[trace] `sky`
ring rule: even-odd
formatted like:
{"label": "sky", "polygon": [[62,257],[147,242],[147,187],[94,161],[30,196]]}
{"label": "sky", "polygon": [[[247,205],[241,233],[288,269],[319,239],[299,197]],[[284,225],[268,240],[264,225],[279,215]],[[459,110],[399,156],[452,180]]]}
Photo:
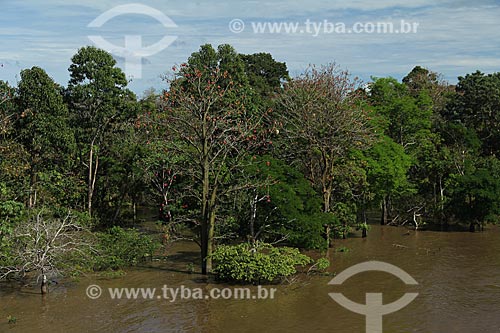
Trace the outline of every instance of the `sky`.
{"label": "sky", "polygon": [[[286,62],[292,76],[300,75],[310,64],[320,65],[334,62],[366,82],[372,77],[392,76],[401,80],[414,66],[419,65],[440,73],[451,83],[455,83],[458,77],[479,70],[487,73],[500,71],[500,0],[419,0],[411,1],[389,0],[287,0],[212,0],[142,0],[90,0],[86,1],[60,0],[0,0],[0,79],[16,86],[22,69],[40,66],[58,83],[66,86],[69,79],[68,69],[72,57],[80,47],[88,45],[103,47],[94,43],[88,36],[99,36],[106,41],[118,64],[127,74],[130,80],[129,87],[140,96],[146,90],[152,87],[159,91],[167,86],[161,78],[174,66],[186,61],[190,54],[206,43],[214,45],[231,44],[238,52],[248,54],[260,52],[270,52],[276,60]],[[408,33],[341,33],[352,29],[355,25],[368,28],[380,22],[393,22],[395,30],[399,30],[401,21],[418,25],[417,29]],[[280,33],[271,33],[266,24],[283,25]],[[284,23],[299,27],[293,32],[284,30]],[[146,48],[163,40],[167,41],[154,50]],[[254,31],[257,23],[266,28],[264,32]],[[136,41],[136,45],[124,42],[128,39]],[[102,22],[90,24],[100,17]],[[130,67],[129,63],[135,64],[135,71]],[[102,16],[114,11],[115,15]],[[337,30],[331,32],[332,24]]]}

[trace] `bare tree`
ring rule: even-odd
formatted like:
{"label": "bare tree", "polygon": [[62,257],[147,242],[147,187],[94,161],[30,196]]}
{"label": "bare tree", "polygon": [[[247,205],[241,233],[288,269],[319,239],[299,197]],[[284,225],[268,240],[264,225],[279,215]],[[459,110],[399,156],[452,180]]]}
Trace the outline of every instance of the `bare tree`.
{"label": "bare tree", "polygon": [[47,218],[43,216],[43,212],[41,211],[25,222],[18,224],[9,237],[13,245],[9,260],[12,264],[8,266],[0,267],[0,279],[11,277],[23,278],[30,273],[35,273],[38,281],[41,277],[41,293],[44,294],[48,292],[47,280],[47,274],[58,275],[62,273],[61,269],[68,255],[75,253],[79,253],[83,255],[92,248],[88,239],[87,230],[82,226],[76,222],[74,217],[69,213],[63,218]]}

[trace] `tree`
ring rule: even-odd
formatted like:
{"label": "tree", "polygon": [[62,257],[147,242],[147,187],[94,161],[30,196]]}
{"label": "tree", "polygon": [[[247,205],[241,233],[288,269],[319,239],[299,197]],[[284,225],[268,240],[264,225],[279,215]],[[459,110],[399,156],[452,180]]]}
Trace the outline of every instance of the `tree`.
{"label": "tree", "polygon": [[242,54],[239,56],[242,58],[245,65],[245,71],[248,77],[250,86],[264,99],[269,99],[274,94],[278,93],[283,83],[290,79],[286,64],[283,62],[279,62],[273,59],[272,55],[268,53],[258,53],[246,55]]}
{"label": "tree", "polygon": [[[309,249],[316,248],[325,248],[324,231],[323,225],[332,217],[322,212],[322,201],[311,184],[298,169],[284,161],[274,158],[268,155],[264,155],[255,158],[253,163],[247,168],[245,174],[256,179],[254,183],[261,183],[260,187],[251,189],[247,194],[237,198],[243,201],[241,217],[244,235],[253,242],[260,241],[276,243],[284,240],[290,245]],[[247,208],[249,201],[251,206],[250,213]]]}
{"label": "tree", "polygon": [[16,124],[17,140],[22,143],[29,156],[29,194],[28,206],[32,208],[36,205],[37,201],[38,184],[41,173],[46,172],[61,172],[68,167],[71,159],[67,157],[74,151],[74,137],[68,122],[68,110],[63,101],[60,88],[47,74],[43,69],[36,67],[22,71],[18,89],[19,112]]}
{"label": "tree", "polygon": [[216,52],[210,45],[205,45],[190,57],[187,64],[183,64],[174,78],[170,82],[170,90],[164,93],[162,122],[167,138],[172,145],[174,153],[184,155],[182,170],[183,176],[193,180],[195,185],[186,187],[185,192],[197,201],[202,265],[202,273],[206,274],[212,270],[212,259],[217,211],[223,197],[251,184],[239,184],[235,181],[254,148],[261,145],[260,125],[262,116],[252,111],[245,93],[249,91],[241,60],[231,47],[222,44]]}
{"label": "tree", "polygon": [[352,79],[347,71],[343,71],[333,64],[318,68],[312,67],[304,74],[286,84],[278,102],[284,129],[284,133],[289,151],[293,151],[295,159],[303,162],[302,167],[307,177],[315,187],[322,194],[323,202],[323,212],[331,213],[332,194],[335,188],[336,165],[354,148],[362,148],[368,146],[371,141],[371,131],[368,122],[368,116],[363,106],[361,96],[358,90],[360,83],[356,78]]}
{"label": "tree", "polygon": [[411,95],[416,98],[421,92],[426,92],[429,96],[431,98],[434,110],[438,115],[445,106],[449,95],[453,92],[453,87],[446,82],[439,73],[427,69],[420,66],[417,66],[413,68],[411,72],[402,79],[402,83],[407,86]]}
{"label": "tree", "polygon": [[497,222],[500,215],[500,161],[494,157],[486,157],[475,160],[467,160],[465,164],[464,176],[455,175],[451,178],[452,186],[450,196],[450,200],[447,205],[448,211],[456,216],[459,221],[469,223],[470,231],[475,231],[475,225],[485,222]]}
{"label": "tree", "polygon": [[498,142],[500,138],[500,73],[489,74],[487,75],[478,71],[458,78],[458,83],[456,87],[456,96],[448,105],[445,117],[449,120],[459,121],[468,128],[476,130],[483,144],[483,153],[487,155],[498,155]]}
{"label": "tree", "polygon": [[0,202],[11,200],[15,198],[21,202],[25,191],[24,181],[26,172],[29,167],[27,154],[22,144],[20,144],[16,137],[15,126],[14,126],[17,114],[18,108],[16,104],[16,92],[15,88],[9,86],[6,82],[0,81]]}
{"label": "tree", "polygon": [[14,112],[15,107],[13,102],[15,91],[15,89],[9,86],[8,83],[0,80],[0,136],[2,140],[2,144],[12,129],[12,117],[14,116],[15,110]]}
{"label": "tree", "polygon": [[91,216],[93,200],[100,163],[100,157],[106,154],[105,148],[110,139],[107,135],[114,124],[130,117],[127,107],[127,103],[135,100],[135,96],[126,88],[127,81],[122,70],[116,67],[116,62],[110,54],[94,47],[83,47],[72,57],[72,63],[69,68],[71,78],[69,82],[68,95],[71,110],[74,114],[74,122],[76,129],[76,136],[79,147],[82,164],[87,168],[87,211]]}
{"label": "tree", "polygon": [[373,105],[377,116],[382,116],[386,125],[382,127],[383,132],[404,148],[406,152],[411,152],[418,148],[419,144],[430,136],[432,122],[431,118],[432,114],[432,101],[425,90],[420,93],[415,97],[412,96],[407,86],[393,78],[378,78],[370,86],[370,92],[369,96],[371,105]]}
{"label": "tree", "polygon": [[[46,217],[41,210],[23,223],[19,223],[9,236],[13,244],[7,262],[10,264],[0,266],[0,279],[6,278],[12,276],[23,277],[30,272],[37,272],[40,279],[41,277],[41,293],[44,294],[48,292],[47,277],[48,274],[59,274],[70,254],[77,253],[84,254],[85,250],[90,248],[90,244],[85,235],[86,229],[69,213],[63,218]],[[1,263],[5,262],[1,259]]]}
{"label": "tree", "polygon": [[382,136],[380,140],[376,143],[368,150],[364,153],[367,164],[367,176],[370,187],[370,192],[375,195],[375,199],[379,201],[382,209],[381,224],[384,225],[388,223],[388,206],[389,198],[397,196],[401,196],[409,192],[413,192],[407,177],[409,169],[412,164],[412,159],[404,151],[401,145],[397,144],[390,138],[386,136]]}

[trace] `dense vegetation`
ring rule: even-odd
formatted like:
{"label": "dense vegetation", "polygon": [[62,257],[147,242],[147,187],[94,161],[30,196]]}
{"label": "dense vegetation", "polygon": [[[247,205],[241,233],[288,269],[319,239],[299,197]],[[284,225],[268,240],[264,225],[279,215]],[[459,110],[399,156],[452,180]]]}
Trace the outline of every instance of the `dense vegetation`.
{"label": "dense vegetation", "polygon": [[[167,75],[164,92],[149,91],[139,100],[127,87],[127,80],[110,54],[92,47],[84,47],[72,58],[68,87],[57,85],[41,67],[23,70],[16,88],[0,80],[0,275],[62,268],[69,262],[78,267],[84,262],[92,269],[116,269],[136,263],[156,249],[154,242],[133,230],[120,229],[137,222],[137,207],[154,207],[163,226],[164,241],[191,238],[201,245],[201,272],[212,272],[212,259],[228,262],[227,256],[232,253],[256,265],[274,265],[263,279],[272,280],[294,270],[269,257],[291,250],[267,248],[262,254],[259,242],[280,243],[293,247],[325,249],[335,237],[347,237],[355,228],[367,234],[367,212],[379,211],[382,224],[447,227],[452,224],[462,224],[472,231],[488,222],[495,223],[500,213],[500,162],[497,157],[500,134],[500,75],[477,72],[459,78],[456,87],[444,82],[437,73],[417,66],[400,82],[393,78],[376,78],[364,84],[335,65],[313,66],[297,78],[290,78],[285,64],[274,60],[270,54],[239,55],[230,45],[205,45]],[[232,271],[233,267],[221,266],[214,271],[227,273],[229,279],[254,281],[263,278]],[[34,253],[46,252],[43,261],[23,254],[28,249]],[[306,260],[294,252],[291,260],[304,264]],[[221,246],[215,251],[217,245],[245,242],[245,246]]]}

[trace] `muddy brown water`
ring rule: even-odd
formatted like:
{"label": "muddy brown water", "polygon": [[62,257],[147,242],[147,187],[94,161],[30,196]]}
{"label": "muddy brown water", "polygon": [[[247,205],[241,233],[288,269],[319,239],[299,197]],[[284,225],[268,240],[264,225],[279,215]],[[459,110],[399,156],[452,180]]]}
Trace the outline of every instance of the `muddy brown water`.
{"label": "muddy brown water", "polygon": [[[109,288],[153,287],[159,289],[163,286],[201,288],[206,291],[212,288],[234,287],[206,281],[201,275],[187,273],[187,264],[198,259],[196,244],[180,243],[170,250],[171,256],[167,261],[154,263],[152,267],[146,267],[127,272],[125,277],[114,279],[82,278],[77,282],[62,282],[52,287],[50,294],[43,298],[38,293],[38,288],[15,288],[4,285],[0,286],[0,332],[203,332],[365,332],[365,316],[350,312],[332,300],[327,293],[340,292],[357,303],[364,303],[366,292],[383,293],[384,304],[395,301],[408,292],[416,292],[420,295],[406,307],[383,318],[384,332],[500,332],[500,228],[492,227],[480,233],[423,231],[406,235],[406,230],[401,228],[373,226],[367,239],[355,238],[336,242],[334,246],[349,248],[348,252],[331,252],[331,273],[338,273],[355,264],[371,260],[376,260],[394,264],[409,273],[420,285],[408,287],[399,279],[387,273],[374,271],[361,273],[349,279],[341,286],[327,285],[333,276],[303,276],[290,285],[273,286],[277,289],[274,299],[226,300],[177,300],[173,302],[161,299],[112,300],[106,292],[98,300],[91,300],[86,295],[87,285],[98,284],[105,291]],[[17,317],[16,324],[8,323],[7,316]],[[257,287],[251,287],[255,293]]]}

